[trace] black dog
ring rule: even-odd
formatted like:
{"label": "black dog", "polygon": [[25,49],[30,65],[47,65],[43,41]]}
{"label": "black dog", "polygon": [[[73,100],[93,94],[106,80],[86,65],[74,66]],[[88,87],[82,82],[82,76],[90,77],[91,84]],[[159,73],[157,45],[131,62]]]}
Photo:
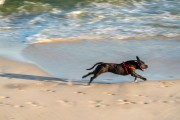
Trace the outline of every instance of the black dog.
{"label": "black dog", "polygon": [[132,60],[124,62],[120,64],[108,63],[99,62],[95,64],[92,68],[87,69],[87,70],[91,70],[92,69],[97,65],[98,65],[93,72],[91,72],[83,76],[82,78],[84,78],[88,76],[93,74],[95,76],[91,77],[91,78],[88,84],[89,86],[93,80],[98,76],[103,73],[108,72],[115,73],[113,74],[125,75],[129,75],[129,74],[134,77],[135,77],[134,81],[136,82],[136,79],[139,78],[145,81],[146,81],[146,78],[145,78],[141,76],[136,73],[135,72],[136,69],[142,70],[143,71],[148,68],[148,64],[147,66],[143,61],[140,60],[138,56],[136,56],[137,60]]}

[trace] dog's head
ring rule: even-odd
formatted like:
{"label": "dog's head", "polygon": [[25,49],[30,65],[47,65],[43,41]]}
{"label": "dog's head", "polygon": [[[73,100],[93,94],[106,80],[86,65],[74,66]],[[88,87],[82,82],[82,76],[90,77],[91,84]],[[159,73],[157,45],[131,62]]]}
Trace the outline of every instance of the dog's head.
{"label": "dog's head", "polygon": [[137,60],[138,68],[139,69],[143,71],[148,68],[148,65],[144,64],[146,63],[144,62],[141,60],[140,60],[138,56],[136,56]]}

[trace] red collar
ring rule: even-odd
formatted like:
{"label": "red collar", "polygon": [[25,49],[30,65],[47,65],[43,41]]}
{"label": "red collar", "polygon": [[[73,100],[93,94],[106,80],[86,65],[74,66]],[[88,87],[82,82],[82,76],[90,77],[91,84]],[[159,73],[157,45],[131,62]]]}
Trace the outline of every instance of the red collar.
{"label": "red collar", "polygon": [[127,64],[126,66],[125,62],[123,62],[123,66],[127,74],[129,74]]}
{"label": "red collar", "polygon": [[133,71],[137,69],[132,66],[129,66],[124,63],[126,62],[124,62],[122,63],[125,70],[127,74],[129,74],[128,69],[132,69]]}

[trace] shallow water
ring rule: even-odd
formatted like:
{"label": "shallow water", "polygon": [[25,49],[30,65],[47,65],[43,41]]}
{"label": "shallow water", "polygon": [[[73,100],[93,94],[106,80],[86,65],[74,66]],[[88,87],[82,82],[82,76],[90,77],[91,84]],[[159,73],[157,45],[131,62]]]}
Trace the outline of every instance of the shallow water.
{"label": "shallow water", "polygon": [[[72,0],[68,1],[62,0],[38,0],[38,2],[34,2],[34,0],[6,0],[4,4],[0,5],[0,55],[23,61],[34,63],[49,73],[60,78],[71,79],[81,81],[81,76],[87,73],[85,69],[90,67],[98,61],[119,63],[126,60],[135,59],[136,54],[137,55],[150,66],[146,72],[137,71],[141,74],[151,80],[168,79],[179,79],[180,59],[180,15],[179,0],[81,0]],[[119,82],[132,79],[132,77],[123,77],[111,74],[104,74],[98,78],[104,82]]]}

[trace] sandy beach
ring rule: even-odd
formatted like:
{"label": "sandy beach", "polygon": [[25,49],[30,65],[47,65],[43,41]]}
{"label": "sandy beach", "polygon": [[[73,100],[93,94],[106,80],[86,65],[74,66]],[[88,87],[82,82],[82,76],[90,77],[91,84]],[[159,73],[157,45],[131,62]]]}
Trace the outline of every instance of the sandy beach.
{"label": "sandy beach", "polygon": [[[0,0],[0,120],[180,120],[180,63],[180,23],[179,0]],[[90,86],[86,86],[91,76],[82,79],[82,76],[90,72],[87,69],[99,62],[110,63],[121,63],[132,60],[137,60],[136,55],[149,66],[145,71],[137,70],[136,73],[146,78],[146,82],[139,80],[137,84],[133,82],[134,78],[131,76],[122,76],[110,73],[102,74],[95,79]]]}
{"label": "sandy beach", "polygon": [[174,80],[166,81],[168,80],[154,81],[141,82],[135,83],[129,82],[113,84],[96,84],[94,83],[90,86],[85,86],[85,83],[71,82],[65,82],[48,74],[40,69],[33,65],[1,58],[0,62],[0,120],[72,120],[141,120],[179,120],[180,108],[180,80]]}

